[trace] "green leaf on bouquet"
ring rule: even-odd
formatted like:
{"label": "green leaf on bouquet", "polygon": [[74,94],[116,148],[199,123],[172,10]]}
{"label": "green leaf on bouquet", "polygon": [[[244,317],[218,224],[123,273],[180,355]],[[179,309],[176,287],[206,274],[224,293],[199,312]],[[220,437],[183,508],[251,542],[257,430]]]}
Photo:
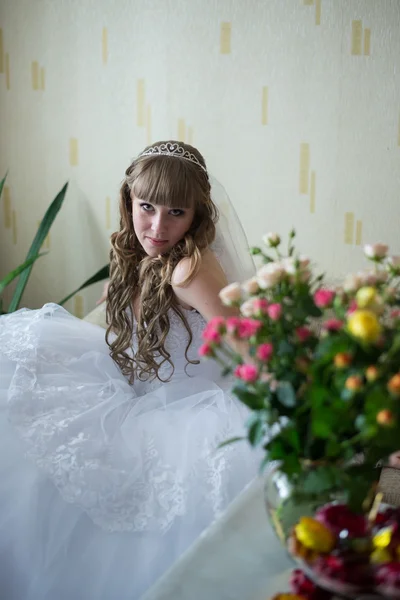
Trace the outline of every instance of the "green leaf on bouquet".
{"label": "green leaf on bouquet", "polygon": [[319,494],[337,487],[337,472],[335,468],[327,466],[328,467],[319,467],[311,470],[305,474],[303,481],[302,490],[308,494]]}
{"label": "green leaf on bouquet", "polygon": [[288,408],[293,408],[296,404],[296,395],[292,385],[288,382],[284,381],[279,383],[278,388],[277,386],[276,394],[280,403],[284,406]]}
{"label": "green leaf on bouquet", "polygon": [[264,425],[260,419],[253,422],[248,431],[248,439],[251,445],[255,446],[259,445],[262,440],[264,436]]}
{"label": "green leaf on bouquet", "polygon": [[248,390],[245,386],[241,385],[236,385],[232,391],[239,399],[243,403],[253,410],[260,410],[264,408],[264,398],[261,396]]}

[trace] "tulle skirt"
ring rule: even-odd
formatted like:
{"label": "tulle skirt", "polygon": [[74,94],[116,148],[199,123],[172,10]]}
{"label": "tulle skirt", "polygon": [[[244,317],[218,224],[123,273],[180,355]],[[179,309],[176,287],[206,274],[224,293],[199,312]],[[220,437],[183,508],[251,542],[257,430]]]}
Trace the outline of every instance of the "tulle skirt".
{"label": "tulle skirt", "polygon": [[140,597],[177,559],[256,474],[258,459],[243,442],[218,449],[220,442],[243,431],[246,409],[229,394],[225,383],[207,378],[207,371],[199,370],[200,376],[179,377],[166,384],[129,384],[110,358],[102,329],[77,319],[56,305],[47,305],[38,311],[23,310],[0,318],[0,596],[8,600],[133,600]]}

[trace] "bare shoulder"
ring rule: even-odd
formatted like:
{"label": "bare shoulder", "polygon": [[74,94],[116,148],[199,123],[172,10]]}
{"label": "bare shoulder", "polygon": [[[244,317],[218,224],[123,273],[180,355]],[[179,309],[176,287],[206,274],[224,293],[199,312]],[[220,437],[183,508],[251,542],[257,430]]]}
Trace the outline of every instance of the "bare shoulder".
{"label": "bare shoulder", "polygon": [[[207,249],[202,256],[202,261],[198,272],[193,280],[193,281],[199,278],[213,278],[215,277],[221,280],[222,287],[227,284],[225,275],[218,261],[213,252],[209,249]],[[182,258],[175,268],[172,277],[172,285],[174,288],[180,286],[187,279],[192,267],[192,262],[190,258]]]}
{"label": "bare shoulder", "polygon": [[211,250],[207,250],[203,255],[200,267],[194,278],[187,284],[184,283],[191,269],[191,262],[189,258],[182,259],[175,268],[172,279],[172,287],[180,303],[188,307],[194,308],[207,320],[218,315],[224,315],[228,309],[222,305],[219,296],[220,290],[228,284],[224,273],[217,259]]}

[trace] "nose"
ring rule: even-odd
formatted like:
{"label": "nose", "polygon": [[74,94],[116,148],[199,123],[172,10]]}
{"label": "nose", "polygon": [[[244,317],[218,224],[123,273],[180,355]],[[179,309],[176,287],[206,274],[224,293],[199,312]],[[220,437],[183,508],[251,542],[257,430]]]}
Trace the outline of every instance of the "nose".
{"label": "nose", "polygon": [[166,220],[164,216],[161,212],[157,212],[153,217],[151,225],[151,229],[155,236],[161,239],[163,239],[163,237],[166,233]]}

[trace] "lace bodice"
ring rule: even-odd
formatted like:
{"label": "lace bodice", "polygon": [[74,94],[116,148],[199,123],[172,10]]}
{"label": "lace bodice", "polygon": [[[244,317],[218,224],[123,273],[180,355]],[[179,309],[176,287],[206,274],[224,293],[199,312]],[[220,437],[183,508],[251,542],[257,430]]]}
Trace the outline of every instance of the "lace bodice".
{"label": "lace bodice", "polygon": [[[166,361],[161,365],[159,372],[159,379],[154,379],[147,381],[142,381],[136,380],[134,384],[135,389],[140,395],[158,388],[161,384],[160,379],[164,381],[175,381],[185,378],[189,375],[197,375],[204,370],[204,365],[194,365],[188,362],[185,354],[189,339],[188,333],[181,318],[171,309],[168,314],[170,322],[170,328],[164,346],[167,352],[171,355],[172,367],[170,363]],[[205,321],[201,315],[196,311],[191,309],[184,309],[184,314],[186,318],[192,334],[192,340],[187,353],[188,358],[192,361],[199,361],[198,351],[202,343],[202,339],[201,335],[205,325]],[[134,353],[137,347],[134,335],[132,342],[132,347]]]}

